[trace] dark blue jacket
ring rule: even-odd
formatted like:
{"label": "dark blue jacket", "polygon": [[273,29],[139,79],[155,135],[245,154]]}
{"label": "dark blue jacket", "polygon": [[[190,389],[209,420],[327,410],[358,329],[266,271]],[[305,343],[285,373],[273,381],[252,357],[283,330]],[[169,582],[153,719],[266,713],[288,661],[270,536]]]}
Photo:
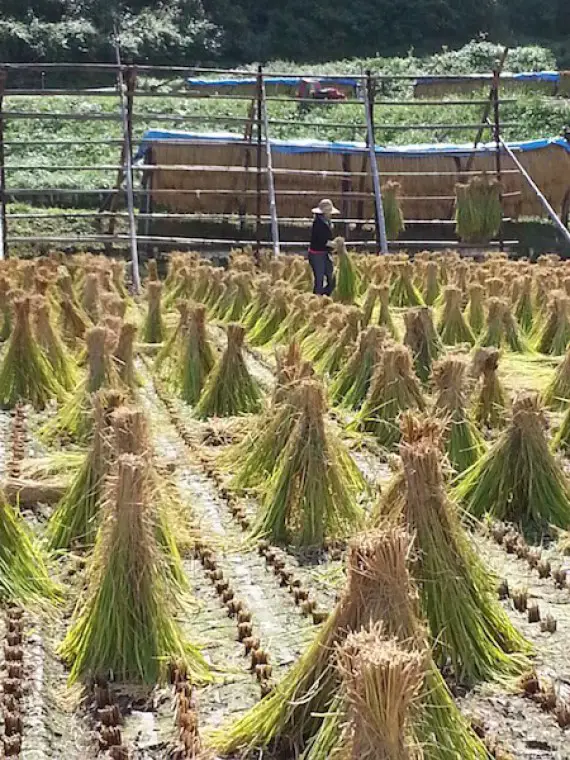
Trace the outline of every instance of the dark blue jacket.
{"label": "dark blue jacket", "polygon": [[327,252],[330,250],[326,243],[333,239],[332,224],[327,220],[323,214],[316,214],[313,222],[311,234],[310,247],[310,251],[321,252]]}

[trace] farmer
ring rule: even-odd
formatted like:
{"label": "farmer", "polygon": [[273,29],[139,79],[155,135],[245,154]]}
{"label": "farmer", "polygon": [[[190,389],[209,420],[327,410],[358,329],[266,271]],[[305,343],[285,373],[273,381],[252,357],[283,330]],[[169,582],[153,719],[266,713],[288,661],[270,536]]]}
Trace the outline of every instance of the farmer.
{"label": "farmer", "polygon": [[331,295],[335,286],[335,281],[333,263],[330,253],[331,242],[333,238],[331,219],[332,216],[340,213],[335,207],[330,199],[323,199],[312,211],[314,218],[312,228],[308,259],[312,269],[314,278],[314,285],[313,292],[318,295]]}

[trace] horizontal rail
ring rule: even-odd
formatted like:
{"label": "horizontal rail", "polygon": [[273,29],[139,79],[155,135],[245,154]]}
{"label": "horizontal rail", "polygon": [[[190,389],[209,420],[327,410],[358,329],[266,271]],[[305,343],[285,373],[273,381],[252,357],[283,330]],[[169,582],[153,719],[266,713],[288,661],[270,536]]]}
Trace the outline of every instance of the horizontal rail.
{"label": "horizontal rail", "polygon": [[36,140],[4,140],[4,147],[20,146],[24,147],[35,146],[67,146],[74,145],[80,147],[89,148],[94,145],[122,145],[124,140],[117,138],[111,138],[103,140]]}

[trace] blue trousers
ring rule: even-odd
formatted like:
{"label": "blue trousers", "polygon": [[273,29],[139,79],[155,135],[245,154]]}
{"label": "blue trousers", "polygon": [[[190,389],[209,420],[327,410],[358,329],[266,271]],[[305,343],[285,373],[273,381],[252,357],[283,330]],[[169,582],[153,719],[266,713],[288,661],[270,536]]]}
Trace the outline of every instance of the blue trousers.
{"label": "blue trousers", "polygon": [[313,293],[317,295],[325,295],[330,296],[334,290],[336,282],[335,280],[333,262],[328,252],[317,253],[308,253],[308,259],[313,272],[314,282]]}

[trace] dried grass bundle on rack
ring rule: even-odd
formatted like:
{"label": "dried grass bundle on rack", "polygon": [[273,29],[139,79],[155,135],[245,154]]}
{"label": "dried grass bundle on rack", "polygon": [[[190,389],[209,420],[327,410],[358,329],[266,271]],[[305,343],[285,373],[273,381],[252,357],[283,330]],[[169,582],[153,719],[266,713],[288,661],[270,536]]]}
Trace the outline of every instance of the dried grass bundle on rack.
{"label": "dried grass bundle on rack", "polygon": [[462,312],[462,292],[459,288],[447,286],[443,293],[444,304],[438,328],[442,342],[447,345],[454,345],[465,343],[471,345],[475,345],[475,336],[471,328],[465,319]]}
{"label": "dried grass bundle on rack", "polygon": [[235,324],[229,324],[227,330],[227,346],[218,362],[209,375],[195,410],[196,416],[201,419],[206,419],[210,417],[223,417],[260,412],[262,405],[262,394],[258,383],[250,374],[245,361],[243,350],[245,331],[241,325]]}
{"label": "dried grass bundle on rack", "polygon": [[432,310],[428,307],[407,310],[404,315],[405,331],[404,344],[409,347],[413,357],[415,372],[422,382],[427,383],[431,374],[433,362],[437,360],[443,352],[443,345],[434,325]]}
{"label": "dried grass bundle on rack", "polygon": [[393,181],[386,181],[382,187],[382,202],[387,239],[392,240],[397,240],[400,235],[405,229],[405,225],[404,218],[400,202],[401,188],[400,183]]}
{"label": "dried grass bundle on rack", "polygon": [[299,411],[294,427],[276,465],[274,473],[268,484],[254,528],[254,535],[265,536],[276,543],[291,543],[304,547],[322,546],[325,539],[345,537],[362,525],[362,512],[356,504],[356,497],[365,485],[361,474],[344,445],[325,421],[326,410],[322,386],[312,379],[300,382],[297,400]]}
{"label": "dried grass bundle on rack", "polygon": [[164,336],[164,326],[162,314],[162,284],[158,282],[149,282],[147,286],[147,298],[148,306],[142,333],[142,339],[145,343],[152,344],[162,343]]}
{"label": "dried grass bundle on rack", "polygon": [[375,368],[380,361],[382,351],[386,338],[386,331],[382,328],[371,326],[360,333],[358,343],[352,354],[336,376],[330,388],[330,397],[333,404],[353,409],[358,409],[365,399],[368,393]]}
{"label": "dried grass bundle on rack", "polygon": [[71,667],[70,681],[112,673],[116,680],[152,684],[165,680],[168,662],[174,659],[183,663],[194,682],[210,681],[208,666],[196,647],[185,642],[175,616],[180,609],[179,590],[166,566],[156,541],[145,459],[127,454],[119,458],[115,473],[108,478],[105,514],[97,539],[88,574],[89,582],[85,597],[81,597],[75,610],[71,626],[59,652]]}
{"label": "dried grass bundle on rack", "polygon": [[474,402],[473,417],[475,423],[481,427],[487,427],[493,429],[503,427],[506,421],[508,402],[506,394],[498,375],[498,369],[500,354],[497,348],[479,348],[473,359],[473,368],[472,373],[475,378],[480,379]]}
{"label": "dried grass bundle on rack", "polygon": [[421,293],[416,287],[413,282],[414,271],[412,265],[407,261],[396,264],[395,269],[395,276],[392,282],[390,294],[390,299],[392,304],[397,307],[405,307],[422,306],[424,303]]}
{"label": "dried grass bundle on rack", "polygon": [[479,336],[483,330],[485,325],[485,312],[484,303],[485,289],[480,283],[472,283],[469,287],[469,297],[468,304],[465,311],[465,318],[472,331],[475,336]]}
{"label": "dried grass bundle on rack", "polygon": [[53,325],[48,301],[42,296],[35,296],[33,302],[33,316],[34,330],[38,344],[49,362],[56,382],[66,391],[71,391],[75,389],[77,382],[77,364],[69,353],[58,332]]}
{"label": "dried grass bundle on rack", "polygon": [[486,243],[495,238],[501,228],[502,218],[501,189],[496,179],[484,175],[472,177],[467,184],[456,183],[456,232],[461,240],[470,243]]}
{"label": "dried grass bundle on rack", "polygon": [[562,528],[570,527],[570,488],[561,466],[550,451],[546,434],[547,422],[536,395],[523,393],[514,401],[511,419],[506,429],[489,450],[458,484],[456,492],[457,498],[472,515],[481,519],[487,512],[497,520],[511,521],[527,529],[540,531],[552,524]]}

